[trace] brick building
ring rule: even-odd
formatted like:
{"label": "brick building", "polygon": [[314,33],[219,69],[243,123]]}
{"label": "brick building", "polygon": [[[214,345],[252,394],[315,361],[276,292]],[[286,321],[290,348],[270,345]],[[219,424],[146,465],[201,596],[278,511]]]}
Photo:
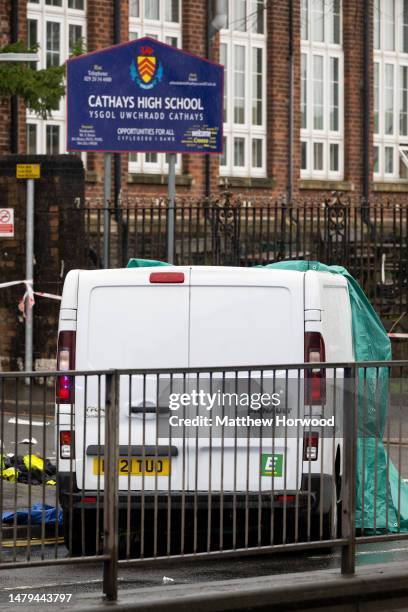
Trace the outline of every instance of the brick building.
{"label": "brick building", "polygon": [[[357,199],[363,196],[383,200],[408,196],[408,0],[226,0],[212,3],[227,15],[226,27],[213,37],[210,46],[211,57],[225,65],[224,135],[225,147],[223,156],[212,156],[206,183],[206,161],[204,156],[185,155],[177,161],[178,193],[196,197],[205,194],[207,184],[213,194],[226,187],[249,197],[317,198],[333,189]],[[59,64],[65,61],[77,39],[83,39],[89,52],[146,34],[199,55],[207,55],[207,24],[211,19],[206,0],[11,0],[2,0],[0,4],[0,45],[17,38],[40,43],[40,68]],[[43,120],[27,112],[18,101],[1,99],[0,104],[0,154],[19,152],[54,154],[65,152],[65,101],[50,119]],[[136,154],[115,156],[116,188],[127,194],[164,194],[166,190],[166,159],[164,155]],[[87,194],[102,194],[102,160],[100,155],[90,153],[85,159]]]}

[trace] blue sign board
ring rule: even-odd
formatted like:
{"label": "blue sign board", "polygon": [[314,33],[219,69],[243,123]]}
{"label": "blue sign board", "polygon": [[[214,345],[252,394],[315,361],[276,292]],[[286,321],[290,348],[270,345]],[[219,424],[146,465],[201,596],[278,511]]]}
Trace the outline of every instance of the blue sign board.
{"label": "blue sign board", "polygon": [[67,60],[67,151],[131,152],[210,153],[222,153],[222,141],[223,67],[150,38],[144,38]]}

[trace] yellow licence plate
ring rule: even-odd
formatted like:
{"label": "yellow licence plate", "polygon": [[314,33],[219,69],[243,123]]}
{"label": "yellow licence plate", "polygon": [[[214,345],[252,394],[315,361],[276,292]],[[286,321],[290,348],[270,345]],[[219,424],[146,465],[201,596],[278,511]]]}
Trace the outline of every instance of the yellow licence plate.
{"label": "yellow licence plate", "polygon": [[[142,475],[147,476],[168,476],[170,473],[170,462],[169,458],[158,458],[146,457],[144,458],[133,457],[129,458],[119,458],[118,471],[119,475],[129,475],[138,476]],[[101,458],[97,458],[93,460],[93,475],[102,475],[104,472],[104,460]]]}

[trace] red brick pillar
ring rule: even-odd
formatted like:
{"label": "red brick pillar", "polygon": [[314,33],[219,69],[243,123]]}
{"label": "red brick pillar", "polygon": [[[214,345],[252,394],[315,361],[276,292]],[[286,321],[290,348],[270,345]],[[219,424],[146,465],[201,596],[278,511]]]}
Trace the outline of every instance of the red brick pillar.
{"label": "red brick pillar", "polygon": [[[7,97],[0,97],[0,154],[2,155],[10,153],[11,145],[11,100]],[[11,42],[11,32],[12,0],[1,0],[0,5],[0,48]],[[22,100],[18,100],[18,144],[19,152],[25,153],[26,147],[26,107]],[[27,0],[20,0],[19,4],[18,23],[18,40],[26,43],[26,14]]]}
{"label": "red brick pillar", "polygon": [[[18,153],[25,154],[27,149],[26,136],[26,113],[27,111],[25,103],[21,100],[19,100],[18,109]],[[27,0],[19,0],[19,32],[18,39],[26,43],[27,39]]]}
{"label": "red brick pillar", "polygon": [[[267,127],[267,175],[275,180],[275,189],[277,194],[281,195],[287,192],[289,173],[288,147],[289,129],[289,2],[272,2],[268,3],[267,18],[267,102],[268,106]],[[299,13],[297,3],[292,0],[294,16],[294,36],[293,47],[296,59],[294,81],[294,98],[293,102],[295,125],[293,144],[293,149],[295,160],[293,175],[295,185],[299,174],[299,145],[299,123],[297,117],[300,113],[299,108],[299,58],[300,36]]]}
{"label": "red brick pillar", "polygon": [[[88,0],[87,23],[88,30],[87,35],[87,45],[88,51],[93,51],[112,46],[114,43],[114,4],[113,0]],[[92,190],[92,196],[103,196],[103,191],[101,181],[103,174],[103,155],[99,154],[89,153],[87,163],[88,176],[93,176],[93,180],[99,180]],[[126,42],[128,39],[129,23],[129,0],[121,0],[120,5],[121,37],[121,42]],[[122,154],[122,185],[126,188],[127,172],[127,155]]]}
{"label": "red brick pillar", "polygon": [[[194,1],[183,1],[182,6],[182,42],[183,50],[202,57],[206,57],[206,34],[207,12],[207,2],[204,0],[196,0]],[[193,179],[194,191],[194,196],[203,196],[205,192],[205,156],[200,154],[193,155],[183,154],[183,172],[191,175]],[[210,155],[210,192],[213,194],[218,192],[219,160],[219,155]],[[219,61],[219,36],[215,36],[212,41],[211,56],[213,61]]]}
{"label": "red brick pillar", "polygon": [[[364,92],[363,88],[364,82],[364,3],[357,3],[352,0],[343,0],[343,36],[344,58],[344,119],[345,125],[344,144],[345,166],[345,179],[353,183],[356,191],[359,195],[363,192],[364,150]],[[373,32],[372,24],[373,18],[373,3],[371,3],[369,19],[371,24],[370,31],[370,55],[369,59],[370,77],[370,143],[372,143],[373,129]],[[370,183],[372,186],[373,159],[371,144],[369,148],[370,162]]]}

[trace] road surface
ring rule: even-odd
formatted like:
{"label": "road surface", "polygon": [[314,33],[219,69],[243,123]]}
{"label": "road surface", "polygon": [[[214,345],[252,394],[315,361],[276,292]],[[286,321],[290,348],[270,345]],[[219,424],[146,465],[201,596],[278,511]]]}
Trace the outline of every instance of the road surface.
{"label": "road surface", "polygon": [[[164,575],[171,578],[178,584],[190,584],[203,582],[300,572],[319,569],[340,568],[340,550],[335,550],[329,553],[314,551],[258,556],[229,560],[204,560],[189,562],[177,561],[172,565],[157,565],[151,568],[133,567],[121,567],[119,571],[119,590],[139,588],[162,585]],[[72,594],[71,602],[66,604],[57,604],[59,608],[68,609],[81,602],[81,595],[94,593],[96,598],[100,597],[102,590],[102,566],[94,563],[89,565],[71,565],[56,567],[37,567],[14,570],[0,571],[0,610],[10,610],[10,596],[19,593],[59,593]],[[357,552],[357,565],[372,564],[386,564],[391,562],[408,560],[408,541],[395,541],[387,543],[367,544],[359,546]],[[33,610],[37,607],[30,605],[27,609]],[[63,555],[63,548],[60,547],[59,555]],[[25,556],[25,551],[21,548],[21,556]]]}

